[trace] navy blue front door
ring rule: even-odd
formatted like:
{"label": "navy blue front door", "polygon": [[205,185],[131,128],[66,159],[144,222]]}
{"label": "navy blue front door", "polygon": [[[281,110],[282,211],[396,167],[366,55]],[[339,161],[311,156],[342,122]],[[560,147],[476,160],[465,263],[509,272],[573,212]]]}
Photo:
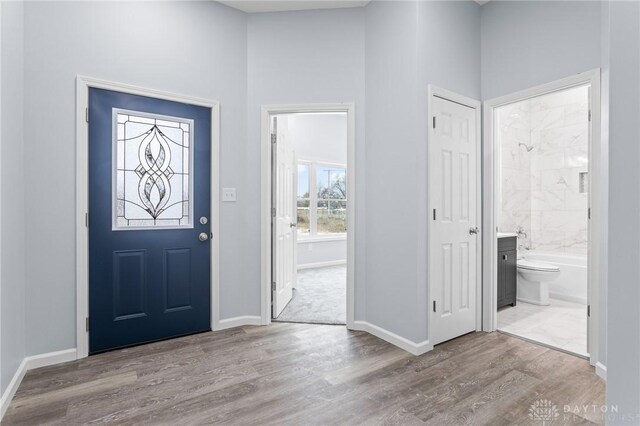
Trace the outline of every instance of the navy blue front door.
{"label": "navy blue front door", "polygon": [[210,330],[210,247],[211,109],[204,107],[93,88],[89,92],[89,352],[93,353],[203,331]]}

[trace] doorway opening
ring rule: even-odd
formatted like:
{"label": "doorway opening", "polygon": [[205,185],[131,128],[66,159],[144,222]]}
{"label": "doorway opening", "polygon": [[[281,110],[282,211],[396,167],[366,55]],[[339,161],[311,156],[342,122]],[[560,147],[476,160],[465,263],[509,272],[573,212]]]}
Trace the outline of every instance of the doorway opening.
{"label": "doorway opening", "polygon": [[600,139],[593,136],[599,134],[599,74],[593,71],[486,103],[486,153],[487,166],[486,182],[493,184],[487,190],[488,229],[495,230],[484,237],[488,254],[486,258],[485,272],[490,291],[485,288],[485,308],[489,308],[484,330],[496,330],[532,341],[597,362],[595,358],[597,335],[594,318],[597,311],[597,243],[601,237],[595,217],[600,212],[597,200],[601,199]]}
{"label": "doorway opening", "polygon": [[263,222],[263,324],[273,321],[349,325],[353,317],[353,255],[354,157],[353,106],[337,105],[286,107],[264,107],[263,112],[263,145],[263,174],[269,183],[267,187],[263,179],[263,210],[268,216]]}

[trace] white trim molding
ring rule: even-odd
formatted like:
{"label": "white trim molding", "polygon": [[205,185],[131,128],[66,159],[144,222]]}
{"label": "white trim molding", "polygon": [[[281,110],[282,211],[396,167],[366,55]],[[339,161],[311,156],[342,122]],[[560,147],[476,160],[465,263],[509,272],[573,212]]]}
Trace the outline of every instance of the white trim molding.
{"label": "white trim molding", "polygon": [[220,249],[219,236],[219,219],[220,191],[219,187],[220,111],[219,102],[212,100],[178,94],[83,76],[77,76],[76,83],[76,266],[76,342],[77,350],[76,355],[78,359],[88,356],[89,340],[86,328],[86,320],[89,316],[88,257],[88,228],[85,224],[85,218],[88,211],[88,125],[86,118],[89,96],[89,88],[96,88],[172,101],[210,108],[211,112],[211,229],[213,236],[211,243],[211,330],[219,329],[219,253]]}
{"label": "white trim molding", "polygon": [[28,371],[38,368],[66,362],[77,360],[77,350],[74,348],[65,350],[30,356],[23,359],[4,393],[0,399],[0,421],[1,421],[21,383],[24,377]]}
{"label": "white trim molding", "polygon": [[308,269],[319,268],[334,266],[346,265],[348,261],[344,260],[335,260],[333,261],[320,262],[314,263],[310,263],[297,265],[297,269],[300,270]]}
{"label": "white trim molding", "polygon": [[603,364],[599,362],[595,363],[595,368],[596,374],[606,382],[607,378],[607,367]]}
{"label": "white trim molding", "polygon": [[76,360],[77,356],[77,352],[75,348],[69,349],[42,354],[26,357],[25,359],[27,362],[27,370],[30,370],[71,361]]}
{"label": "white trim molding", "polygon": [[1,421],[7,410],[25,375],[27,371],[27,362],[25,357],[20,364],[16,372],[12,378],[5,391],[0,399],[0,421]]}
{"label": "white trim molding", "polygon": [[270,132],[270,117],[278,114],[328,112],[345,112],[347,116],[347,192],[348,196],[347,219],[347,289],[346,302],[347,328],[352,329],[354,322],[355,303],[354,299],[355,273],[355,226],[356,194],[355,125],[355,105],[351,103],[335,103],[333,104],[303,104],[281,105],[263,105],[261,111],[261,277],[261,311],[262,325],[267,325],[271,323],[271,272],[272,265],[271,258],[271,222],[272,160]]}
{"label": "white trim molding", "polygon": [[400,348],[416,356],[423,354],[432,350],[434,346],[427,340],[417,343],[407,339],[394,333],[375,325],[365,321],[354,321],[351,329],[359,331],[364,331]]}
{"label": "white trim molding", "polygon": [[490,100],[484,102],[483,199],[483,229],[483,247],[487,256],[483,256],[483,330],[488,332],[497,330],[497,210],[496,205],[499,198],[499,180],[494,128],[495,120],[495,108],[574,87],[589,85],[590,89],[590,103],[589,107],[591,115],[589,145],[590,156],[589,161],[589,206],[591,217],[589,221],[588,278],[589,283],[588,298],[590,309],[588,340],[588,348],[590,365],[598,365],[599,342],[606,337],[600,335],[600,302],[599,293],[600,285],[606,281],[607,252],[606,248],[608,236],[608,193],[609,175],[607,162],[609,149],[607,140],[602,137],[601,130],[600,69],[595,69],[545,84]]}
{"label": "white trim molding", "polygon": [[258,326],[262,325],[262,318],[259,316],[250,316],[241,316],[224,319],[218,321],[217,325],[214,331],[226,330],[227,329],[244,326],[252,326],[250,325]]}

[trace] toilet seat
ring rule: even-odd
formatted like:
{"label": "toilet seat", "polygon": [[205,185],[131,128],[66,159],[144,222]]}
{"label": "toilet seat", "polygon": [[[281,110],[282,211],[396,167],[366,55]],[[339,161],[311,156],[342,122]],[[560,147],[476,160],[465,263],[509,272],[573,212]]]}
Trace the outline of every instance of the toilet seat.
{"label": "toilet seat", "polygon": [[560,268],[555,265],[547,263],[535,261],[531,261],[524,259],[520,259],[522,260],[517,260],[517,268],[535,271],[554,272],[559,272]]}

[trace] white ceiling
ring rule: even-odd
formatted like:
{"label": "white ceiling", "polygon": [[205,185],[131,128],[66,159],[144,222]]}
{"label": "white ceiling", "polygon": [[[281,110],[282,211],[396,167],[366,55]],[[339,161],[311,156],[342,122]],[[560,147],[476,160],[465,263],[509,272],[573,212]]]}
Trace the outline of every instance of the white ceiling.
{"label": "white ceiling", "polygon": [[227,1],[219,0],[220,3],[248,13],[271,12],[324,9],[345,8],[358,7],[363,7],[371,1],[369,0],[225,0]]}

